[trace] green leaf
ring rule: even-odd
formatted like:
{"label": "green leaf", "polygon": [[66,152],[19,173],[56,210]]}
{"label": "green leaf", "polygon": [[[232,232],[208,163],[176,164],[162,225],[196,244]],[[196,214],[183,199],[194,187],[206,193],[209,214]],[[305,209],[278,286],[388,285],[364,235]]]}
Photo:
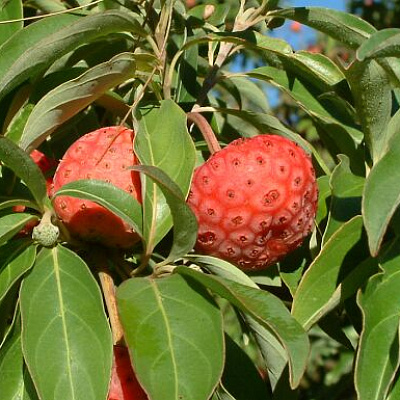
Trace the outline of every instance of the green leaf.
{"label": "green leaf", "polygon": [[72,80],[58,86],[43,97],[35,107],[29,117],[20,141],[20,146],[29,151],[40,145],[42,141],[63,123],[82,110],[98,98],[106,91],[123,82],[128,78],[133,76],[135,71],[135,56],[130,53],[124,53],[113,57],[110,61],[97,65],[78,77]]}
{"label": "green leaf", "polygon": [[0,136],[0,160],[16,174],[28,187],[41,210],[43,210],[45,205],[50,204],[47,196],[46,183],[45,179],[39,168],[28,154],[13,142],[9,139],[3,136]]}
{"label": "green leaf", "polygon": [[[338,110],[328,103],[326,106],[320,95],[324,93],[320,91],[316,92],[316,87],[306,82],[296,76],[299,74],[268,66],[257,68],[245,74],[252,78],[259,79],[268,82],[282,90],[293,98],[296,103],[308,114],[324,125],[328,125],[336,129],[335,135],[331,137],[341,152],[349,153],[350,158],[352,154],[347,143],[350,141],[353,145],[360,144],[363,138],[363,134],[358,129],[354,127],[354,122],[350,121],[348,117],[340,114],[336,116]],[[340,135],[337,134],[339,130]]]}
{"label": "green leaf", "polygon": [[386,71],[374,60],[362,62],[354,62],[346,72],[355,102],[356,110],[365,134],[365,140],[371,154],[373,162],[375,163],[382,157],[387,141],[387,127],[390,120],[392,105],[392,97],[390,81]]}
{"label": "green leaf", "polygon": [[73,23],[82,18],[82,16],[77,14],[65,14],[63,15],[48,17],[29,25],[16,33],[0,47],[0,53],[2,56],[0,59],[0,76],[4,76],[12,67],[12,66],[18,59],[22,57],[25,52],[49,35]]}
{"label": "green leaf", "polygon": [[121,218],[127,223],[132,226],[138,235],[142,235],[142,212],[140,203],[130,194],[110,183],[104,181],[93,179],[82,179],[64,185],[54,194],[54,198],[60,196],[69,196],[83,199],[90,200],[106,208]]}
{"label": "green leaf", "polygon": [[[177,274],[158,279],[146,278],[134,278],[124,282],[117,290],[117,301],[121,319],[132,358],[133,366],[140,382],[152,400],[205,400],[210,397],[222,374],[224,345],[223,340],[222,317],[212,298],[202,286]],[[160,385],[160,377],[166,377]]]}
{"label": "green leaf", "polygon": [[330,238],[305,273],[295,294],[292,309],[292,314],[303,327],[307,330],[325,314],[330,310],[326,306],[337,287],[339,278],[344,273],[341,270],[344,259],[350,250],[358,243],[361,238],[362,232],[362,216],[356,216],[349,221],[343,224]]}
{"label": "green leaf", "polygon": [[400,53],[400,29],[394,28],[386,28],[388,29],[383,29],[375,33],[357,49],[356,56],[359,61],[363,61],[367,59],[383,57],[399,57]]}
{"label": "green leaf", "polygon": [[87,266],[75,253],[61,246],[57,246],[51,249],[42,248],[32,272],[24,279],[21,289],[20,298],[22,321],[22,346],[25,359],[41,400],[63,400],[67,399],[97,400],[106,398],[110,376],[112,359],[112,342],[110,330],[103,306],[102,297],[98,286]]}
{"label": "green leaf", "polygon": [[[181,108],[171,100],[163,100],[160,108],[152,109],[142,116],[139,122],[139,128],[135,138],[134,147],[141,164],[158,167],[172,180],[177,184],[184,196],[188,193],[195,162],[195,150],[193,142],[187,130],[185,114]],[[142,186],[144,187],[143,210],[144,215],[143,234],[146,244],[146,252],[150,254],[159,241],[163,238],[172,226],[171,214],[166,200],[160,188],[153,180],[144,177]]]}
{"label": "green leaf", "polygon": [[[21,0],[3,0],[0,4],[0,22],[3,22],[3,23],[0,23],[0,45],[6,41],[15,33],[22,29],[23,25],[22,16],[23,18],[23,8]],[[4,23],[5,21],[9,21],[12,20],[20,20],[15,22],[10,22]]]}
{"label": "green leaf", "polygon": [[362,206],[365,227],[368,235],[368,240],[370,251],[373,256],[377,255],[390,221],[400,203],[400,188],[398,184],[400,177],[399,161],[400,141],[400,130],[391,139],[386,153],[377,164],[375,164],[367,178],[364,191]]}
{"label": "green leaf", "polygon": [[268,13],[269,16],[286,18],[297,21],[326,34],[352,48],[357,48],[377,30],[374,27],[364,20],[352,14],[346,12],[335,10],[331,8],[313,7],[294,7],[292,8],[285,8]]}
{"label": "green leaf", "polygon": [[28,223],[32,221],[38,220],[38,217],[30,214],[22,213],[15,213],[7,215],[0,217],[0,246],[6,242],[10,239],[24,227]]}
{"label": "green leaf", "polygon": [[[265,361],[268,372],[271,385],[273,389],[287,364],[288,358],[284,348],[276,337],[266,327],[259,323],[249,315],[245,314],[244,317],[253,333]],[[257,289],[258,285],[244,272],[232,264],[228,262],[215,257],[202,255],[190,255],[186,257],[196,264],[201,266],[217,276]]]}
{"label": "green leaf", "polygon": [[297,52],[288,57],[288,60],[292,61],[292,65],[291,68],[299,68],[298,73],[303,72],[305,78],[312,81],[317,86],[323,89],[327,89],[332,88],[337,85],[342,81],[346,79],[344,74],[332,60],[323,54],[313,53],[305,51],[297,51]]}
{"label": "green leaf", "polygon": [[37,400],[38,398],[27,369],[24,363],[21,342],[21,331],[20,322],[14,326],[12,334],[1,348],[0,355],[0,392],[3,398],[9,400]]}
{"label": "green leaf", "polygon": [[35,77],[44,71],[54,62],[67,53],[81,45],[92,41],[115,32],[133,32],[140,35],[145,34],[138,21],[128,13],[113,10],[95,14],[73,20],[69,18],[69,24],[63,27],[64,19],[58,28],[43,36],[41,28],[39,33],[35,32],[40,40],[30,41],[30,46],[19,46],[17,51],[12,48],[14,41],[24,40],[30,34],[24,30],[21,31],[13,37],[11,41],[5,43],[6,53],[2,53],[1,47],[2,59],[9,54],[11,59],[3,64],[0,64],[0,99],[17,86],[27,79]]}
{"label": "green leaf", "polygon": [[196,217],[187,204],[185,197],[177,184],[169,178],[167,174],[157,167],[141,165],[130,168],[143,173],[156,183],[162,192],[171,211],[173,222],[174,237],[170,253],[166,259],[160,264],[166,264],[173,261],[189,252],[193,247],[197,238],[198,226]]}
{"label": "green leaf", "polygon": [[334,232],[335,232],[347,221],[356,215],[361,215],[361,201],[365,182],[365,178],[353,174],[350,168],[350,160],[345,155],[338,155],[339,163],[335,168],[330,179],[330,185],[332,196],[330,204],[330,211],[326,228],[323,237],[323,244],[327,242]]}
{"label": "green leaf", "polygon": [[389,252],[390,258],[382,260],[382,268],[388,270],[372,277],[363,291],[358,295],[358,303],[361,308],[363,316],[363,328],[359,343],[355,369],[355,384],[359,398],[365,400],[386,400],[389,389],[394,381],[395,375],[400,363],[399,352],[399,327],[400,319],[399,315],[400,301],[398,294],[398,290],[400,283],[400,272],[399,267],[400,259],[398,241],[393,252]]}
{"label": "green leaf", "polygon": [[292,316],[282,301],[269,292],[254,288],[226,279],[204,274],[187,267],[177,267],[175,271],[186,276],[190,276],[217,294],[223,297],[243,312],[247,314],[258,323],[268,330],[275,336],[286,351],[289,363],[290,373],[290,383],[293,388],[297,387],[304,372],[307,363],[309,348],[308,337],[302,328]]}
{"label": "green leaf", "polygon": [[21,137],[23,133],[24,128],[29,117],[35,105],[28,103],[20,108],[11,121],[8,125],[5,134],[6,137],[11,140],[15,143],[19,143]]}
{"label": "green leaf", "polygon": [[249,400],[249,393],[251,393],[251,400],[266,400],[273,399],[268,389],[267,383],[263,380],[253,362],[241,347],[229,336],[225,334],[226,352],[225,368],[222,379],[222,383],[225,389],[232,395],[235,400]]}
{"label": "green leaf", "polygon": [[7,248],[2,248],[2,251],[7,251],[7,257],[4,263],[1,259],[0,266],[0,303],[19,278],[25,274],[33,265],[36,257],[36,245],[30,245],[31,242],[23,239],[12,243],[12,246],[8,245]]}

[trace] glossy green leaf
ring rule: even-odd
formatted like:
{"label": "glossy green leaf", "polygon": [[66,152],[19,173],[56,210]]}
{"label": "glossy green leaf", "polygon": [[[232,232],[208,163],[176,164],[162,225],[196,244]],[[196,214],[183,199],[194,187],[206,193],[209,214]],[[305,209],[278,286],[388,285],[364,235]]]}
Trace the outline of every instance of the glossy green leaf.
{"label": "glossy green leaf", "polygon": [[[12,198],[1,202],[0,205],[0,210],[19,206],[28,207],[40,211],[40,209],[35,203],[30,200],[17,198]],[[0,197],[0,201],[3,200],[1,195]]]}
{"label": "glossy green leaf", "polygon": [[[23,17],[23,13],[22,0],[9,0],[0,2],[0,22],[4,22],[0,24],[0,45],[9,39],[12,35],[20,30],[23,26],[23,21],[20,19]],[[11,22],[3,23],[6,21],[11,21],[14,20],[19,20],[15,22]]]}
{"label": "glossy green leaf", "polygon": [[47,69],[50,65],[61,57],[82,44],[87,43],[103,36],[116,32],[133,32],[140,35],[145,34],[138,21],[131,16],[131,14],[114,10],[102,13],[94,14],[81,18],[70,19],[67,25],[63,27],[64,18],[58,28],[43,36],[41,28],[38,35],[39,40],[32,41],[28,47],[19,45],[17,51],[12,48],[14,41],[20,41],[25,39],[30,33],[23,30],[13,37],[12,41],[6,42],[5,54],[0,47],[3,58],[10,54],[10,60],[0,64],[0,99],[21,83],[28,79],[36,76]]}
{"label": "glossy green leaf", "polygon": [[357,48],[377,30],[374,27],[364,20],[352,14],[330,8],[314,7],[295,7],[291,8],[286,8],[268,13],[270,16],[287,18],[299,22],[326,34],[352,48]]}
{"label": "glossy green leaf", "polygon": [[158,168],[153,166],[143,166],[132,166],[132,170],[138,171],[144,174],[157,184],[164,196],[171,211],[173,222],[174,237],[170,253],[167,258],[160,264],[165,264],[185,255],[193,248],[197,238],[198,227],[196,217],[190,208],[186,203],[186,199],[178,185],[168,177],[168,175]]}
{"label": "glossy green leaf", "polygon": [[34,162],[29,155],[18,146],[6,137],[0,136],[0,161],[12,170],[28,187],[41,210],[44,210],[44,205],[49,204],[46,188],[46,181],[38,166]]}
{"label": "glossy green leaf", "polygon": [[345,75],[333,61],[325,55],[317,53],[312,53],[305,51],[297,51],[287,59],[292,61],[294,65],[290,68],[299,68],[304,74],[305,78],[310,80],[319,87],[326,88],[333,87],[345,79]]}
{"label": "glossy green leaf", "polygon": [[120,217],[127,223],[132,226],[139,235],[142,235],[142,212],[140,203],[130,194],[110,183],[104,181],[93,179],[88,180],[84,179],[83,180],[79,180],[63,185],[54,195],[54,197],[63,196],[68,196],[90,200],[101,205]]}
{"label": "glossy green leaf", "polygon": [[383,29],[375,33],[357,49],[356,55],[358,60],[362,61],[366,59],[384,57],[398,57],[400,54],[400,29],[394,28],[386,28],[388,29]]}
{"label": "glossy green leaf", "polygon": [[102,298],[98,285],[86,264],[73,252],[61,246],[57,246],[50,249],[43,248],[39,254],[33,270],[24,280],[21,288],[20,299],[22,322],[22,346],[25,359],[41,400],[63,400],[67,399],[97,400],[106,398],[111,371],[112,355],[112,343],[110,330],[103,306]]}
{"label": "glossy green leaf", "polygon": [[380,159],[385,149],[387,142],[386,138],[387,127],[390,120],[392,105],[392,97],[390,81],[386,71],[374,60],[362,62],[354,62],[346,72],[355,102],[356,110],[365,134],[365,140],[371,154],[374,163]]}
{"label": "glossy green leaf", "polygon": [[36,255],[36,245],[30,245],[30,242],[25,240],[20,240],[20,241],[12,243],[14,245],[10,248],[2,248],[2,251],[9,251],[4,262],[0,260],[0,303],[11,288],[12,288],[16,281],[32,267],[34,263]]}
{"label": "glossy green leaf", "polygon": [[299,323],[307,330],[325,314],[330,310],[326,309],[326,305],[335,291],[339,282],[338,280],[342,273],[341,268],[344,260],[349,251],[358,243],[361,238],[362,232],[362,216],[356,216],[349,221],[343,224],[330,238],[304,274],[293,300],[292,313]]}
{"label": "glossy green leaf", "polygon": [[[177,104],[170,100],[163,100],[160,108],[153,109],[143,115],[139,122],[139,128],[135,138],[134,147],[141,164],[157,167],[166,173],[170,179],[176,183],[185,197],[189,190],[191,178],[195,163],[195,147],[186,127],[186,115]],[[146,243],[147,253],[150,254],[159,241],[163,238],[172,226],[172,220],[171,213],[164,195],[156,183],[150,179],[144,176],[143,183],[144,190],[143,207],[144,218],[143,223],[143,236]]]}
{"label": "glossy green leaf", "polygon": [[365,400],[383,400],[387,398],[387,394],[395,378],[396,371],[400,365],[399,346],[400,300],[398,294],[398,290],[400,283],[400,267],[399,243],[397,240],[396,247],[389,253],[390,257],[381,261],[384,272],[374,276],[370,279],[365,289],[359,294],[358,303],[361,308],[363,316],[363,328],[360,339],[355,368],[355,384],[359,398]]}
{"label": "glossy green leaf", "polygon": [[290,371],[290,383],[293,388],[297,387],[304,372],[308,357],[309,347],[308,337],[305,332],[295,319],[291,316],[289,311],[281,300],[270,293],[259,289],[250,287],[230,280],[205,274],[186,267],[177,267],[175,271],[186,276],[192,277],[215,293],[225,298],[231,303],[243,312],[247,314],[258,323],[271,332],[284,348],[288,359]]}
{"label": "glossy green leaf", "polygon": [[38,217],[30,214],[22,213],[13,213],[0,217],[0,246],[6,242],[10,239],[17,233],[29,222],[33,221],[38,220]]}
{"label": "glossy green leaf", "polygon": [[33,23],[18,32],[0,47],[0,52],[2,56],[0,59],[0,75],[3,76],[11,67],[16,60],[23,55],[23,53],[48,35],[82,18],[83,17],[76,14],[66,14],[62,15],[49,17]]}
{"label": "glossy green leaf", "polygon": [[20,108],[20,109],[16,114],[8,125],[4,136],[11,140],[15,143],[19,143],[21,137],[23,133],[24,128],[29,117],[35,105],[29,103]]}
{"label": "glossy green leaf", "polygon": [[338,155],[339,163],[334,170],[330,179],[330,184],[332,196],[327,225],[323,237],[323,244],[327,242],[334,232],[335,232],[346,222],[356,215],[361,215],[361,201],[365,182],[365,178],[354,174],[353,173],[350,168],[350,163],[349,158],[343,155]]}
{"label": "glossy green leaf", "polygon": [[[146,278],[134,278],[124,282],[117,290],[117,301],[121,319],[130,351],[134,368],[140,382],[152,400],[205,400],[210,397],[222,374],[224,351],[222,321],[221,314],[212,298],[205,289],[194,281],[177,274],[158,279]],[[160,385],[160,378],[165,377]]]}
{"label": "glossy green leaf", "polygon": [[106,91],[110,89],[134,75],[135,69],[135,58],[133,54],[129,53],[125,53],[116,56],[107,62],[97,65],[78,77],[72,80],[58,86],[43,97],[35,107],[29,117],[24,129],[20,142],[21,148],[31,150],[40,145],[42,141],[63,123],[82,110],[98,98]]}
{"label": "glossy green leaf", "polygon": [[19,322],[13,326],[12,331],[0,350],[0,392],[3,398],[9,400],[38,400],[38,398],[28,371],[24,362],[21,343],[21,327]]}
{"label": "glossy green leaf", "polygon": [[390,221],[400,203],[400,188],[398,183],[400,178],[399,158],[400,144],[400,130],[391,139],[389,145],[388,150],[378,163],[374,165],[366,181],[362,205],[363,214],[365,227],[368,235],[368,240],[370,251],[373,256],[377,255]]}

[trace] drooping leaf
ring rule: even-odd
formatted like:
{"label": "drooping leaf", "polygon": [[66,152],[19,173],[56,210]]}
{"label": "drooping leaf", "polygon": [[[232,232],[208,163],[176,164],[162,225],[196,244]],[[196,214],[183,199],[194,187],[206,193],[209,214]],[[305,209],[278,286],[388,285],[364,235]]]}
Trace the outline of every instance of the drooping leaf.
{"label": "drooping leaf", "polygon": [[13,213],[0,217],[0,246],[6,242],[10,239],[24,227],[28,223],[32,221],[37,221],[38,217],[30,214],[24,213]]}
{"label": "drooping leaf", "polygon": [[[189,135],[186,125],[186,116],[181,108],[171,100],[165,100],[161,102],[161,107],[153,109],[143,115],[139,122],[139,128],[135,138],[134,147],[141,164],[157,167],[166,173],[170,179],[176,183],[185,197],[188,193],[192,174],[195,162],[195,150],[193,142]],[[172,225],[171,213],[164,195],[155,182],[144,176],[143,183],[144,190],[143,209],[144,216],[143,229],[143,235],[146,242],[147,252],[151,253],[153,249],[169,230]]]}
{"label": "drooping leaf", "polygon": [[355,369],[355,384],[359,398],[365,400],[385,400],[394,380],[395,375],[400,363],[399,350],[399,328],[400,318],[399,314],[400,304],[398,293],[398,289],[400,282],[400,265],[399,244],[398,240],[392,250],[388,252],[388,257],[380,262],[384,272],[376,275],[371,278],[363,291],[359,293],[358,302],[363,312],[363,330],[360,337]]}
{"label": "drooping leaf", "polygon": [[373,26],[364,20],[352,14],[330,8],[316,7],[293,7],[291,8],[285,8],[270,12],[270,16],[287,18],[301,23],[326,34],[352,48],[356,48],[377,31]]}
{"label": "drooping leaf", "polygon": [[386,28],[388,29],[383,29],[375,33],[357,49],[356,56],[359,61],[363,61],[367,59],[383,57],[398,57],[400,54],[400,29],[394,28]]}
{"label": "drooping leaf", "polygon": [[230,280],[204,274],[187,267],[177,267],[175,271],[181,274],[190,276],[217,294],[225,298],[243,312],[247,314],[258,323],[271,332],[284,348],[288,359],[290,371],[290,383],[293,388],[297,387],[304,372],[308,357],[309,347],[308,337],[296,320],[292,317],[286,307],[281,300],[270,293],[259,289],[250,287]]}
{"label": "drooping leaf", "polygon": [[49,30],[43,37],[42,25],[35,33],[39,40],[30,41],[30,46],[19,45],[17,50],[13,49],[14,42],[24,41],[31,34],[23,29],[9,41],[0,50],[3,59],[10,55],[9,59],[0,63],[0,99],[21,83],[28,79],[36,76],[47,69],[52,63],[78,46],[114,32],[133,32],[140,35],[146,34],[139,23],[131,14],[120,11],[114,10],[87,16],[83,18],[70,18],[68,24],[64,25],[67,20],[62,19],[60,26],[53,27],[53,31],[49,34]]}
{"label": "drooping leaf", "polygon": [[0,45],[9,39],[15,33],[22,29],[23,25],[22,16],[23,18],[23,11],[22,0],[10,0],[6,1],[2,1],[0,4],[0,21],[4,22],[7,21],[17,20],[18,21],[5,23],[0,24]]}
{"label": "drooping leaf", "polygon": [[59,126],[97,99],[106,91],[112,88],[118,84],[133,76],[135,71],[135,58],[133,54],[129,53],[124,53],[114,57],[110,61],[97,65],[78,77],[57,87],[44,96],[34,108],[27,121],[20,142],[20,146],[24,149],[31,149],[35,148],[50,134]]}
{"label": "drooping leaf", "polygon": [[374,164],[382,157],[387,141],[387,127],[390,120],[392,105],[392,98],[390,80],[385,70],[374,60],[360,62],[354,62],[346,72],[355,102],[356,110],[365,134],[365,140],[371,154]]}
{"label": "drooping leaf", "polygon": [[387,151],[378,163],[374,165],[367,178],[365,186],[362,204],[363,215],[365,227],[368,235],[368,240],[370,251],[373,256],[377,255],[390,221],[400,203],[400,189],[398,184],[400,177],[399,161],[400,141],[400,130],[391,139]]}
{"label": "drooping leaf", "polygon": [[54,195],[54,197],[61,196],[70,196],[90,200],[101,205],[120,217],[127,223],[132,226],[139,235],[142,235],[142,213],[140,204],[132,195],[110,183],[104,181],[93,179],[82,179],[63,185]]}
{"label": "drooping leaf", "polygon": [[[274,388],[288,362],[288,356],[283,346],[270,330],[249,315],[244,314],[244,317],[254,335],[257,344],[265,361],[271,386]],[[186,256],[196,264],[201,266],[217,276],[254,288],[258,288],[257,284],[246,274],[241,270],[228,262],[215,257],[204,255]]]}
{"label": "drooping leaf", "polygon": [[[117,290],[117,301],[121,319],[125,333],[125,337],[129,347],[134,368],[140,382],[152,400],[177,400],[181,399],[194,400],[205,400],[210,397],[222,374],[223,366],[223,335],[221,315],[213,300],[206,290],[195,282],[177,274],[164,278],[155,279],[149,278],[134,278],[124,282]],[[160,384],[160,377],[169,377]]]}
{"label": "drooping leaf", "polygon": [[0,260],[0,303],[13,286],[18,279],[32,267],[36,256],[36,245],[30,245],[31,242],[23,239],[9,244],[6,248],[2,248],[2,251],[8,251],[6,260]]}
{"label": "drooping leaf", "polygon": [[21,289],[20,300],[22,323],[22,346],[25,359],[41,400],[63,400],[67,399],[97,400],[106,398],[111,371],[112,355],[112,343],[110,330],[103,306],[100,290],[93,276],[84,262],[73,252],[59,245],[50,249],[44,247],[39,254],[32,272],[24,279]]}
{"label": "drooping leaf", "polygon": [[356,215],[361,215],[361,201],[365,182],[365,178],[354,174],[353,173],[350,168],[350,160],[345,155],[338,155],[339,163],[335,168],[330,178],[330,183],[332,198],[330,203],[330,207],[327,225],[323,237],[323,243],[326,243],[335,231],[346,222]]}
{"label": "drooping leaf", "polygon": [[16,174],[28,187],[41,210],[43,210],[45,205],[49,204],[46,188],[46,182],[44,177],[39,168],[28,154],[13,142],[9,139],[3,136],[0,136],[0,160]]}
{"label": "drooping leaf", "polygon": [[331,309],[326,309],[326,305],[335,291],[339,283],[338,281],[341,271],[342,264],[348,252],[358,243],[361,238],[362,232],[362,216],[356,216],[341,226],[331,237],[325,244],[318,256],[316,257],[305,273],[295,294],[292,309],[292,314],[303,327],[307,330],[315,323],[326,313]]}
{"label": "drooping leaf", "polygon": [[132,170],[138,171],[143,173],[156,183],[162,192],[171,211],[173,222],[174,237],[170,253],[167,258],[161,264],[165,264],[185,255],[192,249],[196,241],[198,228],[196,217],[187,204],[185,197],[177,184],[169,178],[169,176],[157,167],[141,165],[132,167]]}

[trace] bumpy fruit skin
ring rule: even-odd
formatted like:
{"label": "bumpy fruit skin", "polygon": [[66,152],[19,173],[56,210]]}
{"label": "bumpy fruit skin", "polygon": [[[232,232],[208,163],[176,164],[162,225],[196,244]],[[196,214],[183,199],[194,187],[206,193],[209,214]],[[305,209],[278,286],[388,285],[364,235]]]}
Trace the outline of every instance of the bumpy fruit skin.
{"label": "bumpy fruit skin", "polygon": [[112,373],[109,391],[107,400],[147,400],[148,398],[146,394],[138,382],[131,365],[131,364],[127,347],[115,345],[113,349],[114,356],[113,361]]}
{"label": "bumpy fruit skin", "polygon": [[[141,195],[139,174],[128,168],[138,163],[137,159],[133,152],[133,145],[134,131],[123,127],[106,127],[89,133],[81,137],[70,146],[60,163],[54,175],[54,191],[58,190],[67,183],[82,179],[96,179],[109,182],[124,190],[140,201]],[[67,196],[60,196],[55,198],[54,207],[57,214],[69,231],[71,235],[87,241],[98,242],[111,247],[129,248],[139,240],[138,234],[120,218],[103,207],[93,202]]]}
{"label": "bumpy fruit skin", "polygon": [[314,169],[309,155],[291,140],[275,135],[260,135],[250,138],[236,140],[210,157],[206,162],[195,170],[188,200],[189,205],[197,217],[199,228],[196,250],[201,253],[215,256],[228,261],[245,270],[260,270],[272,265],[299,246],[312,229],[317,206],[318,192]]}

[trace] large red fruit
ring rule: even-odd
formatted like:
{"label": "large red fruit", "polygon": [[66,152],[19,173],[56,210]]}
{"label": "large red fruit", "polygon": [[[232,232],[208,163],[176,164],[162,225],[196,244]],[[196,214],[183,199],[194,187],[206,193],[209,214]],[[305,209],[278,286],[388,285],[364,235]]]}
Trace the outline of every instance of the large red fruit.
{"label": "large red fruit", "polygon": [[[63,157],[54,175],[54,190],[56,191],[67,183],[81,179],[96,179],[109,182],[129,193],[139,201],[141,197],[140,180],[139,174],[128,168],[138,163],[133,150],[134,131],[123,127],[106,127],[86,134],[73,143]],[[73,236],[89,241],[99,242],[105,245],[113,247],[129,248],[138,241],[139,237],[128,224],[120,218],[103,207],[93,202],[67,196],[58,196],[54,202],[55,211]]]}
{"label": "large red fruit", "polygon": [[314,169],[309,155],[292,141],[276,135],[259,135],[251,138],[235,140],[223,149],[214,154],[202,165],[195,170],[190,194],[188,200],[189,205],[196,215],[199,225],[198,237],[196,245],[197,251],[227,260],[245,270],[253,270],[262,269],[276,262],[300,245],[305,237],[311,232],[316,211],[318,193]]}
{"label": "large red fruit", "polygon": [[147,400],[148,398],[138,381],[132,368],[128,350],[127,347],[115,345],[113,349],[114,356],[113,361],[112,374],[109,391],[107,400]]}

